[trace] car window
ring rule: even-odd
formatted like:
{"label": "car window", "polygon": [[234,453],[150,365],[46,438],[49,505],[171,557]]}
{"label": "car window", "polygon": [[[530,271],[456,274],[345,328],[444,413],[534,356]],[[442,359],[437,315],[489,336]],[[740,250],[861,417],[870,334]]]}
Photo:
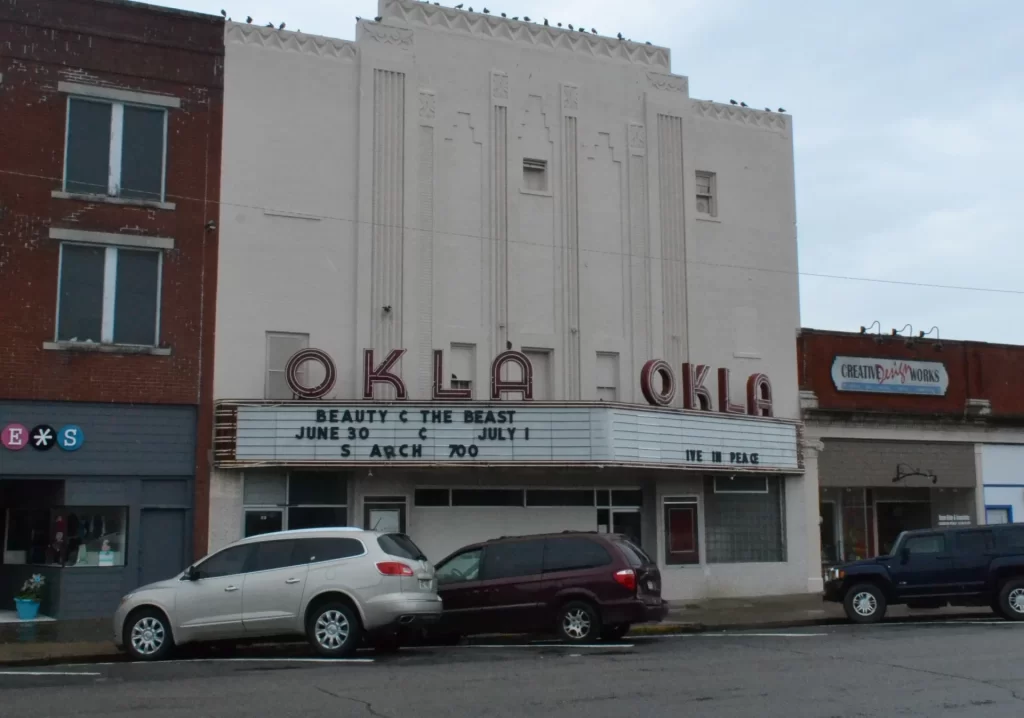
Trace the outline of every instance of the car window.
{"label": "car window", "polygon": [[639,547],[627,540],[619,540],[614,543],[620,550],[631,567],[638,568],[653,564],[653,562],[647,554]]}
{"label": "car window", "polygon": [[293,553],[295,541],[289,540],[274,540],[272,541],[263,541],[256,544],[249,558],[249,562],[245,572],[262,571],[282,568],[292,565]]}
{"label": "car window", "polygon": [[296,564],[313,563],[355,557],[365,553],[365,548],[359,540],[352,538],[317,537],[298,539],[295,554]]}
{"label": "car window", "polygon": [[208,558],[195,567],[200,579],[204,579],[235,575],[244,573],[247,561],[253,548],[252,543],[228,548]]}
{"label": "car window", "polygon": [[483,578],[487,580],[537,575],[542,573],[544,550],[544,540],[528,540],[488,545],[485,550],[484,555]]}
{"label": "car window", "polygon": [[981,530],[979,531],[966,531],[958,533],[955,538],[955,544],[957,553],[966,554],[979,554],[992,551],[994,547],[993,531]]}
{"label": "car window", "polygon": [[377,538],[378,546],[386,553],[392,556],[413,560],[426,560],[426,557],[416,544],[405,534],[395,533],[381,535]]}
{"label": "car window", "polygon": [[909,538],[903,547],[912,555],[918,555],[939,554],[945,552],[945,537],[942,535],[930,535]]}
{"label": "car window", "polygon": [[478,580],[480,575],[482,549],[478,548],[463,552],[452,557],[437,567],[436,574],[439,585],[459,583]]}
{"label": "car window", "polygon": [[554,538],[546,540],[543,571],[548,572],[587,569],[608,565],[612,562],[611,556],[602,544],[590,539],[579,537],[568,537],[564,538]]}

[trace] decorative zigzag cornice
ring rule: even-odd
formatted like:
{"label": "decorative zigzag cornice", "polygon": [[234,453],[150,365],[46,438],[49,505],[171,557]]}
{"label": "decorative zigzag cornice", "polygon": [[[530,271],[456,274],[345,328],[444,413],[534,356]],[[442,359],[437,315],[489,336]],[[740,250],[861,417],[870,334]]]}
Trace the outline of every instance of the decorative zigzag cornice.
{"label": "decorative zigzag cornice", "polygon": [[225,44],[255,45],[288,52],[295,52],[344,61],[355,61],[358,53],[356,44],[337,39],[239,23],[227,23],[225,29]]}
{"label": "decorative zigzag cornice", "polygon": [[480,13],[473,13],[411,0],[382,0],[380,12],[385,21],[393,18],[411,26],[422,26],[565,51],[590,54],[595,57],[640,64],[668,71],[670,67],[670,53],[667,48],[619,40],[583,32],[576,32],[531,22],[517,21]]}
{"label": "decorative zigzag cornice", "polygon": [[767,112],[749,108],[738,107],[728,104],[693,99],[692,103],[694,112],[697,116],[715,120],[723,121],[785,133],[789,132],[790,126],[788,115],[781,113]]}

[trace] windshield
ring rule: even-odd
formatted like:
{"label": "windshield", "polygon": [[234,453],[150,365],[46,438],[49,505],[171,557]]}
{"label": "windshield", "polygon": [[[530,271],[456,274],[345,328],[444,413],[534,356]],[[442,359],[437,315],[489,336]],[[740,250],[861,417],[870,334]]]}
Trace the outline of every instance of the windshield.
{"label": "windshield", "polygon": [[888,553],[882,556],[894,556],[898,554],[900,546],[903,543],[906,532],[901,532],[897,537],[893,543]]}
{"label": "windshield", "polygon": [[392,556],[413,560],[427,561],[427,558],[414,542],[407,535],[398,533],[380,535],[377,540],[379,545],[384,552]]}

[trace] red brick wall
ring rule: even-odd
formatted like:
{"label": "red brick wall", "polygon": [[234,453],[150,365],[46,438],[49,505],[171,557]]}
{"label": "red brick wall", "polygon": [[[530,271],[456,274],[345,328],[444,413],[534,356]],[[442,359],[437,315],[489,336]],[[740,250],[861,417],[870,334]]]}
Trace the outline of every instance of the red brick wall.
{"label": "red brick wall", "polygon": [[[815,392],[820,409],[836,411],[864,411],[957,416],[964,417],[967,399],[988,399],[991,403],[993,419],[1024,418],[1024,347],[959,341],[916,340],[908,347],[905,337],[852,334],[804,329],[798,337],[799,389]],[[907,359],[943,363],[949,376],[949,386],[945,397],[837,392],[831,377],[832,364],[836,355]]]}
{"label": "red brick wall", "polygon": [[[118,0],[0,0],[0,261],[0,399],[199,405],[195,550],[205,552],[212,406],[213,341],[217,268],[217,232],[204,226],[218,217],[224,55],[222,18],[174,11]],[[171,349],[170,356],[131,355],[43,350],[43,344],[55,338],[59,242],[49,238],[49,227],[173,237],[174,248],[163,253],[160,342]],[[57,88],[61,80],[179,97],[182,107],[168,111],[166,200],[177,205],[173,210],[133,207],[51,197],[62,185],[67,99]]]}

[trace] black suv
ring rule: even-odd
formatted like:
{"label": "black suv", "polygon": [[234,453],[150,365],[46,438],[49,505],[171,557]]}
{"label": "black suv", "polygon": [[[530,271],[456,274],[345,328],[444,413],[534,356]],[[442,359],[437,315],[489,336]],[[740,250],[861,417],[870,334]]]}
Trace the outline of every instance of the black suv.
{"label": "black suv", "polygon": [[824,600],[843,603],[849,620],[859,623],[872,623],[882,620],[889,604],[905,604],[912,608],[937,608],[943,606],[989,606],[998,614],[1009,620],[1024,620],[1024,523],[979,527],[910,531],[902,533],[893,546],[891,554],[830,568],[825,577]]}
{"label": "black suv", "polygon": [[585,532],[564,533],[501,538],[461,548],[437,564],[438,593],[443,599],[443,616],[435,635],[452,640],[464,635],[494,633],[556,633],[564,640],[578,643],[599,639],[616,640],[626,634],[632,624],[664,620],[668,607],[661,597],[661,576],[655,562],[626,536]]}

